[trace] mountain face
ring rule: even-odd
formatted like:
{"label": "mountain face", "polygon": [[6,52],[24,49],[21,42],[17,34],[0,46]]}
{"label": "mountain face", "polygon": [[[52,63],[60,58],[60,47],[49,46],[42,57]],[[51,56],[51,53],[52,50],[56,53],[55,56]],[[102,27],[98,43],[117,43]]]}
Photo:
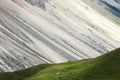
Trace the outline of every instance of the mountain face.
{"label": "mountain face", "polygon": [[119,14],[120,5],[119,0],[0,0],[0,72],[12,71],[27,68],[38,64],[49,63],[57,63],[69,61],[85,59],[90,58],[94,58],[116,48],[120,47],[120,21],[119,23],[120,17],[119,19],[120,12]]}

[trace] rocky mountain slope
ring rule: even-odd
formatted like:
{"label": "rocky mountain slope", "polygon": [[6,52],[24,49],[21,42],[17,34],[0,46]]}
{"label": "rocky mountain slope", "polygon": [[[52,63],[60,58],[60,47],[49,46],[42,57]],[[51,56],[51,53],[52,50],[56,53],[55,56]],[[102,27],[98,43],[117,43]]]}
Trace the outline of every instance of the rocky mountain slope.
{"label": "rocky mountain slope", "polygon": [[99,56],[107,52],[116,48],[120,47],[120,37],[119,6],[119,2],[118,2],[114,0],[110,0],[115,2],[114,7],[112,7],[111,3],[107,0],[0,0],[0,72],[17,70],[30,67],[38,64],[49,63],[58,63],[62,62],[92,58]]}

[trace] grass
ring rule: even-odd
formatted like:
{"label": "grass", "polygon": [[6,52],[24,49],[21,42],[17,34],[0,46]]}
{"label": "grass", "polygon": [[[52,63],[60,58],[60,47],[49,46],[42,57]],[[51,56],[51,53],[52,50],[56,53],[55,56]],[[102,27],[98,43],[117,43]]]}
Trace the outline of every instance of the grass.
{"label": "grass", "polygon": [[1,73],[0,76],[0,80],[120,80],[120,49],[116,49],[118,50],[115,50],[104,55],[94,59],[91,59],[79,61],[70,62],[58,64],[54,64],[50,65],[51,64],[45,64],[34,67],[27,69],[10,73]]}

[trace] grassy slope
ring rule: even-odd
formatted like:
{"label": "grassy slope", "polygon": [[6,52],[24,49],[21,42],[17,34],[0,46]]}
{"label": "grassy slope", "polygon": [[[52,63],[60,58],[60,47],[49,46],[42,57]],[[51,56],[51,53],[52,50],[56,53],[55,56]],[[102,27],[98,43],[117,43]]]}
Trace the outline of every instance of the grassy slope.
{"label": "grassy slope", "polygon": [[107,54],[102,56],[95,59],[92,59],[80,61],[71,62],[59,64],[47,65],[41,65],[31,68],[24,70],[11,73],[1,73],[0,76],[0,80],[120,80],[120,49],[117,49],[117,50],[110,52]]}

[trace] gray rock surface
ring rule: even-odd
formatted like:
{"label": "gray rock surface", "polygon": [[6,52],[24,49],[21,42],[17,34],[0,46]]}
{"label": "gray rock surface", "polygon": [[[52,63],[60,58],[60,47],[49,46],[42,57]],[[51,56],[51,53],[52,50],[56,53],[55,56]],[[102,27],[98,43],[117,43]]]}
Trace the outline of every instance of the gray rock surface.
{"label": "gray rock surface", "polygon": [[[96,0],[96,2],[93,1],[89,2],[88,0],[84,1],[80,0],[24,0],[0,0],[0,72],[2,72],[18,70],[30,67],[36,65],[46,63],[57,63],[76,60],[86,59],[90,58],[94,58],[114,49],[120,47],[120,23],[115,21],[119,21],[119,17],[114,14],[107,9],[106,10],[107,5]],[[105,12],[100,12],[99,10],[103,11]],[[97,4],[93,6],[92,4]]]}

